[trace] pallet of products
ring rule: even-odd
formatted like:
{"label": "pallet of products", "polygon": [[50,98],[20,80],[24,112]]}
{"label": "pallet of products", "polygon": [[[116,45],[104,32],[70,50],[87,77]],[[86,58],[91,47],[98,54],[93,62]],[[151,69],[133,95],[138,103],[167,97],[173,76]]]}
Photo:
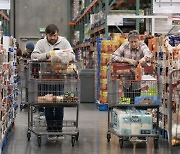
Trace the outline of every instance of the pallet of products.
{"label": "pallet of products", "polygon": [[125,42],[126,40],[124,35],[113,33],[115,34],[111,34],[112,38],[106,39],[98,39],[97,42],[97,54],[95,54],[96,58],[95,57],[96,65],[96,71],[97,73],[95,78],[96,90],[96,98],[97,105],[99,110],[107,110],[108,99],[107,92],[107,65],[113,52],[117,50],[121,44]]}
{"label": "pallet of products", "polygon": [[[160,87],[162,93],[161,94],[162,107],[160,109],[160,123],[159,123],[162,130],[162,137],[167,139],[168,137],[168,112],[169,94],[170,96],[169,89],[170,84],[169,81],[169,77],[171,72],[175,69],[180,69],[180,36],[176,35],[170,35],[164,36],[162,35],[158,37],[154,37],[153,39],[149,40],[149,46],[154,56],[153,60],[156,64],[156,70],[158,74],[158,78],[160,79],[162,83]],[[172,104],[172,108],[173,114],[177,115],[177,111],[178,101],[174,99]],[[174,89],[172,94],[173,98],[175,98],[176,95]],[[173,130],[174,128],[174,127],[178,128],[178,125],[173,125]],[[174,121],[175,116],[173,116],[172,119]],[[174,84],[173,86],[174,88],[176,84]]]}

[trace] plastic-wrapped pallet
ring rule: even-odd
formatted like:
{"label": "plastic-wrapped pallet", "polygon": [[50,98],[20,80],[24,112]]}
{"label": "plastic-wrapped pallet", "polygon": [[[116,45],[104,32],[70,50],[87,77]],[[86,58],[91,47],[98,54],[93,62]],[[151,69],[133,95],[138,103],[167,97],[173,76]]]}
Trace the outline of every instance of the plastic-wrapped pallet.
{"label": "plastic-wrapped pallet", "polygon": [[113,109],[112,116],[111,115],[112,125],[115,132],[119,135],[136,135],[147,134],[151,134],[152,132],[152,115],[151,115],[147,113],[143,110],[129,109],[125,110],[119,109]]}

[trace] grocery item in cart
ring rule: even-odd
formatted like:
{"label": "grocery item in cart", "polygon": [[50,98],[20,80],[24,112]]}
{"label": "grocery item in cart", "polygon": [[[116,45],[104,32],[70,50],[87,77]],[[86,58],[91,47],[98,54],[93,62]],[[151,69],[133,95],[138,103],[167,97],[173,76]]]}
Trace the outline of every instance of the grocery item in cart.
{"label": "grocery item in cart", "polygon": [[142,76],[141,85],[141,95],[136,97],[135,98],[135,104],[158,104],[159,100],[158,102],[158,90],[157,79],[150,75],[144,75]]}
{"label": "grocery item in cart", "polygon": [[144,110],[130,109],[118,109],[114,108],[112,114],[111,119],[112,117],[112,125],[115,132],[119,135],[136,135],[147,134],[151,134],[152,132],[152,115],[147,113],[148,112]]}
{"label": "grocery item in cart", "polygon": [[177,123],[174,123],[172,126],[172,146],[174,146],[178,144],[180,144],[180,125],[177,121]]}
{"label": "grocery item in cart", "polygon": [[64,95],[57,96],[52,94],[48,94],[44,96],[38,96],[37,101],[39,103],[55,103],[70,102],[77,102],[78,100],[78,99],[75,95],[74,93],[69,92],[65,92]]}
{"label": "grocery item in cart", "polygon": [[63,69],[61,70],[67,69],[68,66],[70,61],[75,61],[74,56],[72,56],[71,50],[52,50],[51,52],[50,50],[51,58],[51,65],[53,69],[59,70]]}

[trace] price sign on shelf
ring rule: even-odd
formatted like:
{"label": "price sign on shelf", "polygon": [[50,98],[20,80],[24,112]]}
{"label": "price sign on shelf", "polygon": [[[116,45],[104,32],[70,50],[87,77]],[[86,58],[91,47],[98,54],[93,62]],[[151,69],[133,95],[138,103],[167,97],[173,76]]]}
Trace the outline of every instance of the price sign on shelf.
{"label": "price sign on shelf", "polygon": [[118,26],[122,26],[123,24],[123,19],[122,15],[119,15],[111,14],[107,16],[107,25],[109,26],[113,26],[117,25]]}

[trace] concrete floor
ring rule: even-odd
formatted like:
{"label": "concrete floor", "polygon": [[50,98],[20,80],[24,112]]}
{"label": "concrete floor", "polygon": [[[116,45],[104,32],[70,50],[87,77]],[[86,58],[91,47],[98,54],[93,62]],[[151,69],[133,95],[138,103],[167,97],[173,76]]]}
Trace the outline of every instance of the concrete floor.
{"label": "concrete floor", "polygon": [[[96,104],[92,104],[80,103],[79,122],[79,130],[80,132],[79,141],[75,143],[73,148],[71,144],[71,139],[68,135],[65,140],[63,140],[56,142],[51,142],[47,140],[47,136],[42,136],[42,143],[40,148],[37,143],[37,139],[36,135],[32,134],[31,140],[27,142],[27,110],[19,111],[16,120],[14,129],[11,131],[7,145],[3,153],[6,154],[59,154],[57,153],[64,154],[180,154],[180,147],[176,148],[171,151],[168,149],[168,145],[166,141],[159,141],[159,149],[154,149],[153,145],[151,140],[148,141],[148,144],[144,143],[137,144],[137,148],[133,150],[133,145],[129,142],[125,142],[123,149],[120,148],[118,138],[112,134],[112,137],[110,143],[108,143],[106,138],[107,130],[107,112],[98,111],[95,105]],[[67,108],[65,111],[65,118],[75,118],[75,110],[72,108]]]}

